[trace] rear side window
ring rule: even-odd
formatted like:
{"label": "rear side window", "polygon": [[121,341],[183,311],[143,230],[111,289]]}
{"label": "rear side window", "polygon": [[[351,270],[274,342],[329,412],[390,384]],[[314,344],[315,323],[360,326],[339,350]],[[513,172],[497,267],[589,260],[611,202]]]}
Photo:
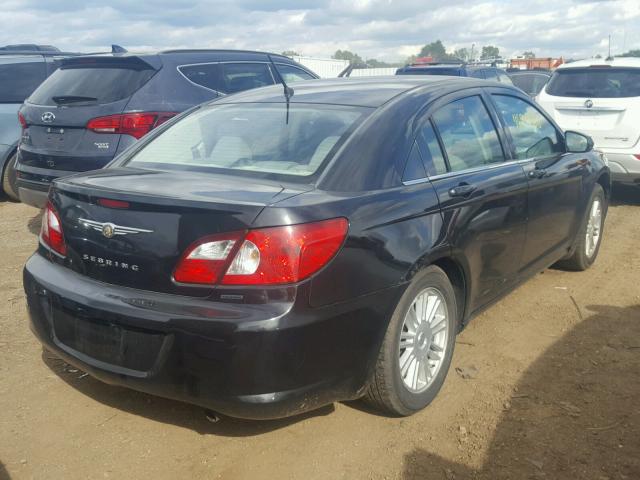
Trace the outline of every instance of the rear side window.
{"label": "rear side window", "polygon": [[426,177],[426,173],[425,168],[416,143],[415,142],[412,148],[403,173],[403,182],[408,182],[423,179]]}
{"label": "rear side window", "polygon": [[25,62],[4,64],[0,64],[0,103],[22,103],[38,86],[46,78],[46,64],[41,60],[36,62]]}
{"label": "rear side window", "polygon": [[146,69],[145,70],[125,68],[97,68],[61,68],[54,72],[29,98],[29,102],[33,104],[51,106],[65,104],[103,104],[115,102],[129,97],[134,93],[152,77],[156,70]]}
{"label": "rear side window", "polygon": [[284,79],[287,84],[292,83],[303,80],[310,80],[316,78],[311,75],[305,71],[297,67],[290,65],[281,64],[277,64],[277,69],[280,74]]}
{"label": "rear side window", "polygon": [[553,75],[546,89],[547,93],[554,96],[571,97],[614,98],[635,97],[640,96],[640,68],[590,67],[592,68],[569,68],[557,70]]}
{"label": "rear side window", "polygon": [[431,123],[427,122],[420,130],[418,137],[420,148],[422,154],[425,167],[428,175],[433,176],[446,173],[447,171],[446,163],[436,136],[435,132]]}
{"label": "rear side window", "polygon": [[234,93],[255,88],[271,85],[274,83],[268,64],[262,63],[249,63],[240,62],[236,63],[216,63],[182,66],[177,69],[190,81],[206,88],[227,94]]}
{"label": "rear side window", "polygon": [[542,89],[547,82],[550,77],[545,75],[539,74],[516,74],[511,77],[512,83],[519,88],[525,92],[531,95],[537,95]]}
{"label": "rear side window", "polygon": [[436,111],[432,118],[439,133],[452,171],[459,171],[501,162],[505,159],[498,136],[490,116],[483,102],[479,96],[472,96],[452,102]]}
{"label": "rear side window", "polygon": [[516,160],[547,156],[562,152],[563,148],[559,135],[555,127],[531,104],[521,99],[511,96],[494,94],[493,98],[504,122],[511,135],[515,148]]}

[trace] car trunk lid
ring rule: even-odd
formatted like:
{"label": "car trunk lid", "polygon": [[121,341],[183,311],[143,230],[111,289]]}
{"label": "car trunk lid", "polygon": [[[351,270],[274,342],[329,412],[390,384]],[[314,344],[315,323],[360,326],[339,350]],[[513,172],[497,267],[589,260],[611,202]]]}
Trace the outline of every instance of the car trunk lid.
{"label": "car trunk lid", "polygon": [[179,286],[172,280],[172,274],[180,257],[192,243],[206,236],[220,233],[247,230],[265,206],[272,202],[302,192],[296,188],[285,188],[277,183],[211,174],[181,173],[178,177],[174,173],[124,168],[110,169],[55,181],[51,199],[60,216],[68,252],[65,260],[57,259],[78,273],[103,282],[135,288],[162,292],[206,295],[210,289]]}

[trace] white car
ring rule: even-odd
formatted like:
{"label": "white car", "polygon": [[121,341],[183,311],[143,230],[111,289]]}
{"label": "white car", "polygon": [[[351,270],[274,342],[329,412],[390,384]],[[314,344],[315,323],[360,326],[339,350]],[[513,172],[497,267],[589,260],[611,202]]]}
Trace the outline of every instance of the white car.
{"label": "white car", "polygon": [[576,130],[592,137],[596,148],[605,153],[609,161],[613,182],[640,185],[640,58],[617,58],[608,61],[595,59],[583,60],[561,65],[555,72],[544,89],[538,94],[537,101],[555,120],[565,130]]}

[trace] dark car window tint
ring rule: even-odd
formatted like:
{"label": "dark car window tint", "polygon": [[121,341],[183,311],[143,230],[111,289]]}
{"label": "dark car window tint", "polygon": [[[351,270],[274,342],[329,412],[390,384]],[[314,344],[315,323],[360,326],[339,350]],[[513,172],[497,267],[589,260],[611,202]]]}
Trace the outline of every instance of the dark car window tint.
{"label": "dark car window tint", "polygon": [[33,62],[0,64],[0,103],[22,103],[38,86],[46,78],[46,67],[44,61]]}
{"label": "dark car window tint", "polygon": [[403,181],[405,182],[422,179],[426,178],[426,174],[425,170],[420,153],[415,142],[412,148],[404,170],[403,177]]}
{"label": "dark car window tint", "polygon": [[476,71],[471,71],[469,76],[476,78],[484,79],[485,77],[483,70],[474,70]]}
{"label": "dark car window tint", "polygon": [[[143,70],[126,68],[62,68],[54,72],[29,98],[31,104],[52,106],[60,104],[60,99],[57,103],[53,98],[86,97],[88,102],[105,104],[128,98],[152,77],[156,70],[147,69]],[[87,103],[74,101],[73,105]]]}
{"label": "dark car window tint", "polygon": [[436,67],[430,68],[426,68],[418,67],[416,68],[409,68],[405,70],[399,70],[395,73],[398,75],[432,75],[455,76],[461,76],[461,71],[459,67],[451,68]]}
{"label": "dark car window tint", "polygon": [[222,64],[223,80],[222,91],[225,93],[233,93],[274,84],[274,82],[267,64],[251,63],[228,63]]}
{"label": "dark car window tint", "polygon": [[291,65],[277,64],[277,68],[279,73],[284,79],[287,84],[296,82],[297,81],[314,79],[315,77],[311,75],[307,72],[301,69]]}
{"label": "dark car window tint", "polygon": [[178,69],[189,81],[209,89],[219,91],[221,87],[222,83],[221,68],[219,63],[212,63],[210,64],[189,65],[177,67]]}
{"label": "dark car window tint", "polygon": [[525,92],[530,95],[537,95],[542,89],[547,82],[550,77],[546,75],[540,74],[527,73],[529,74],[516,74],[511,77],[513,84]]}
{"label": "dark car window tint", "polygon": [[553,96],[576,97],[605,98],[619,98],[640,96],[640,68],[625,68],[603,67],[601,68],[572,68],[560,69],[556,71],[549,82],[546,91]]}
{"label": "dark car window tint", "polygon": [[420,151],[422,155],[425,167],[428,175],[432,176],[446,173],[447,169],[444,157],[439,144],[435,133],[433,127],[430,122],[427,122],[421,129],[419,133],[420,147]]}
{"label": "dark car window tint", "polygon": [[557,130],[534,106],[523,100],[515,97],[503,95],[493,95],[497,107],[513,139],[517,159],[524,159],[552,155],[562,151],[562,146]]}
{"label": "dark car window tint", "polygon": [[487,80],[498,81],[498,75],[495,69],[485,69],[484,72],[485,77]]}
{"label": "dark car window tint", "polygon": [[496,130],[480,96],[473,96],[455,101],[439,109],[433,116],[434,122],[440,134],[449,162],[452,171],[458,171],[504,161],[504,157]]}

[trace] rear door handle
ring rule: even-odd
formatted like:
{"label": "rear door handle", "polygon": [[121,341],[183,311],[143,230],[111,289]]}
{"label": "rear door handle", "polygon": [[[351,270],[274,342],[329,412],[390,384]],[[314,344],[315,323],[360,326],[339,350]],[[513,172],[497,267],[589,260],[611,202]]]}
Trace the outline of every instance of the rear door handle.
{"label": "rear door handle", "polygon": [[536,169],[529,171],[529,177],[533,179],[539,179],[544,177],[547,173],[546,169],[542,169],[536,168]]}
{"label": "rear door handle", "polygon": [[466,197],[470,195],[478,188],[472,185],[464,184],[456,187],[451,188],[449,191],[449,195],[452,197]]}

